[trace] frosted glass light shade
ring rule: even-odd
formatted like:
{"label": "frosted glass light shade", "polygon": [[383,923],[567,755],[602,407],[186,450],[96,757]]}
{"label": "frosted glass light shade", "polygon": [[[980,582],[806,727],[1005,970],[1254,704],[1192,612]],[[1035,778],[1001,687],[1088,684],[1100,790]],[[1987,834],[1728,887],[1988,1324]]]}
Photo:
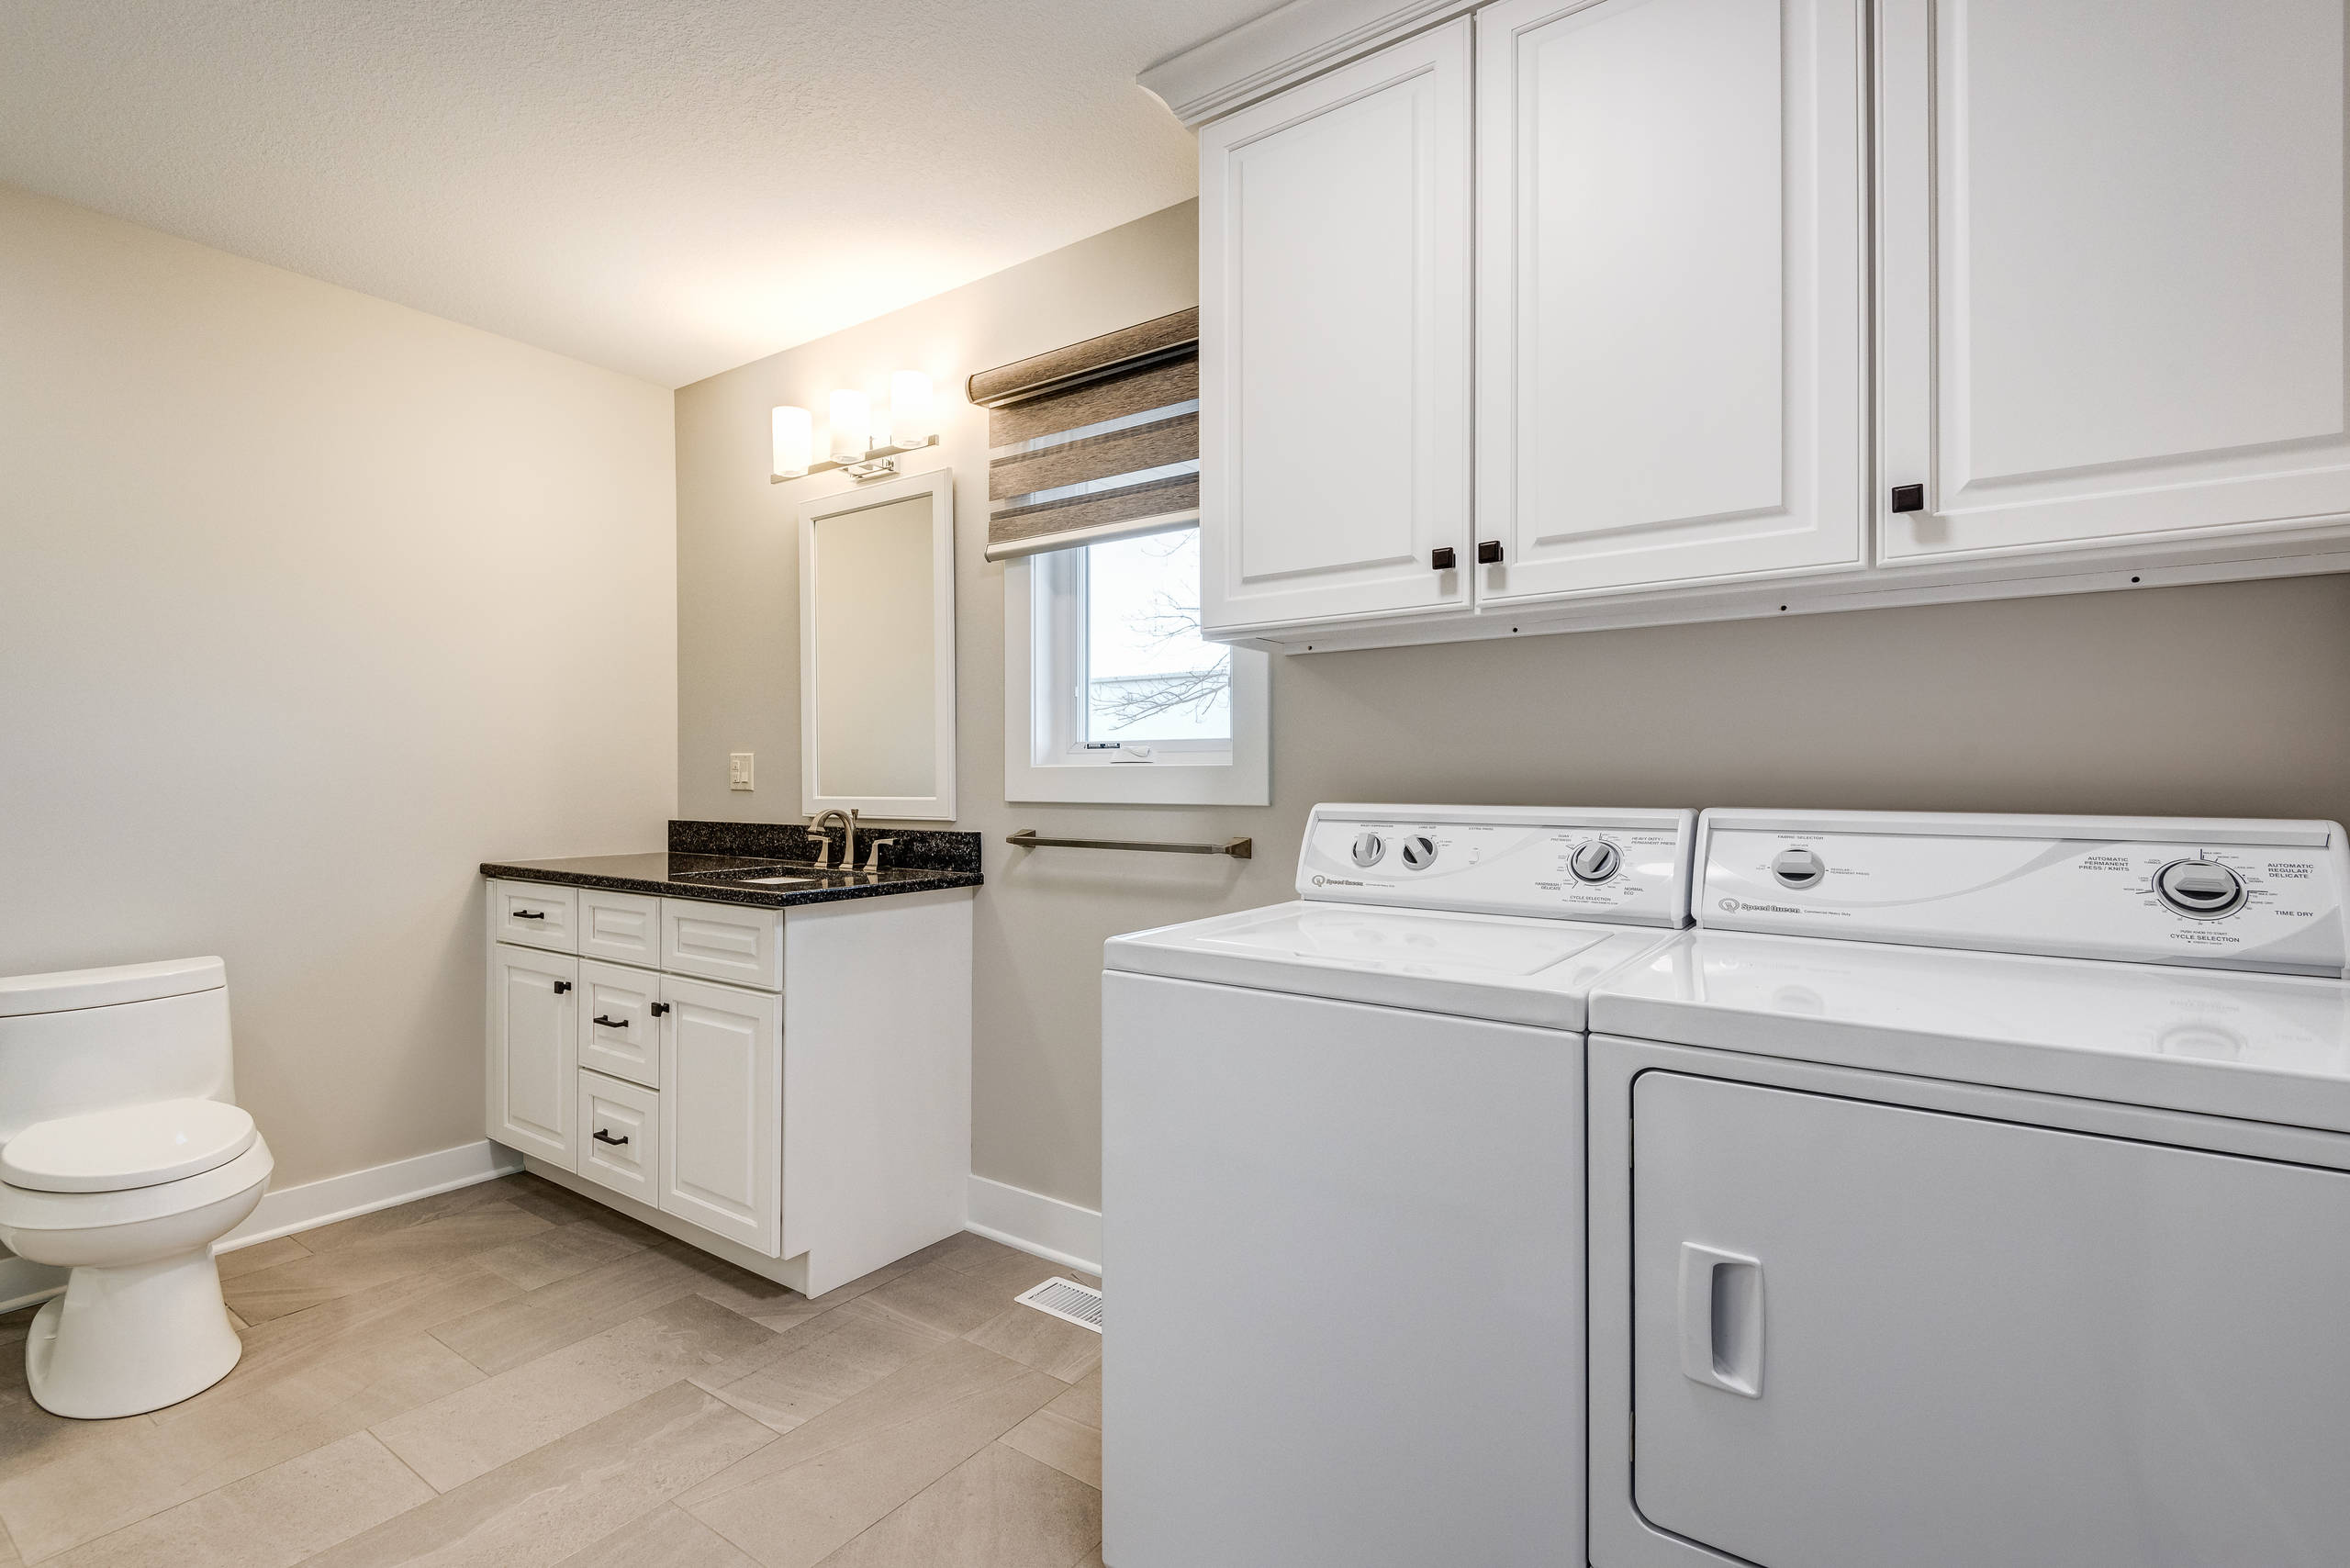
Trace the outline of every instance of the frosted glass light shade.
{"label": "frosted glass light shade", "polygon": [[935,431],[931,377],[918,371],[898,371],[890,376],[889,416],[890,442],[901,446],[922,445]]}
{"label": "frosted glass light shade", "polygon": [[870,445],[871,416],[869,398],[862,391],[841,389],[830,393],[829,452],[832,461],[846,463],[864,460]]}
{"label": "frosted glass light shade", "polygon": [[810,409],[793,406],[778,406],[772,409],[773,476],[789,478],[802,476],[808,472],[813,451],[812,420]]}

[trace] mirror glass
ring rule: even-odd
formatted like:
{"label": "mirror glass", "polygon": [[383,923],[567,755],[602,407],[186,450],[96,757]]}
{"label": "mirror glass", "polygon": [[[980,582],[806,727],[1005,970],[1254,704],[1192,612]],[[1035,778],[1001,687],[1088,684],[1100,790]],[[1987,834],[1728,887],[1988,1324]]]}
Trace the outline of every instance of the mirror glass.
{"label": "mirror glass", "polygon": [[856,807],[869,816],[952,818],[952,583],[938,580],[952,556],[952,476],[942,472],[811,503],[802,510],[802,590],[803,807],[810,812],[831,806]]}

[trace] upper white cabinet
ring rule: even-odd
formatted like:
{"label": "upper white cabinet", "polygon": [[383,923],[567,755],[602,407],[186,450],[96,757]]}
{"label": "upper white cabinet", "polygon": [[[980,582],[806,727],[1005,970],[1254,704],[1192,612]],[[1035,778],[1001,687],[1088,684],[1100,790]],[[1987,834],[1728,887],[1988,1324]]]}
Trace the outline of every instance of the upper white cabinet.
{"label": "upper white cabinet", "polygon": [[2330,0],[1299,0],[1144,73],[1143,80],[1202,134],[1203,604],[1212,635],[1313,649],[2350,569],[2350,263],[2344,6]]}
{"label": "upper white cabinet", "polygon": [[[1880,41],[1881,543],[1887,562],[2223,530],[2263,531],[2350,510],[2350,439],[2344,436],[2344,11],[2340,0],[1882,0]],[[1922,485],[1922,510],[1893,510],[1891,487]]]}
{"label": "upper white cabinet", "polygon": [[1479,567],[1478,596],[1485,604],[1863,562],[1864,541],[1864,120],[1861,0],[1502,0],[1478,13],[1479,268],[1477,540],[1502,561]]}
{"label": "upper white cabinet", "polygon": [[[1205,128],[1201,135],[1203,616],[1210,631],[1463,608],[1467,604],[1471,493],[1471,24],[1465,18],[1406,40]],[[1438,550],[1454,552],[1455,570],[1436,565]]]}

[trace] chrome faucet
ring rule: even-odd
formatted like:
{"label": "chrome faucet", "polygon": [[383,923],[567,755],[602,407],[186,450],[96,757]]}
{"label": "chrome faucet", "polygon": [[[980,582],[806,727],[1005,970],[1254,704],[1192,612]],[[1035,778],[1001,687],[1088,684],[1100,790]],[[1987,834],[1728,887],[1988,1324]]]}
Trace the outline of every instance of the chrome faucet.
{"label": "chrome faucet", "polygon": [[857,812],[854,808],[846,811],[833,807],[811,818],[808,832],[819,837],[821,846],[813,867],[818,870],[831,869],[831,841],[824,834],[828,825],[836,819],[844,833],[843,851],[838,865],[845,870],[854,870],[856,846]]}

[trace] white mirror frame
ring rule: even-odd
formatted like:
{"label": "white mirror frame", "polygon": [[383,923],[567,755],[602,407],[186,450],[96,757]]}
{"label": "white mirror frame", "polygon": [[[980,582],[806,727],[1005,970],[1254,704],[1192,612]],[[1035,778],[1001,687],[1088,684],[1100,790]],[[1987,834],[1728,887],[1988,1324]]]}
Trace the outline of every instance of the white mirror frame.
{"label": "white mirror frame", "polygon": [[[954,484],[951,470],[943,469],[878,483],[806,502],[799,510],[802,812],[811,816],[829,809],[855,810],[862,816],[890,820],[952,821],[956,814],[956,687]],[[816,602],[822,590],[814,544],[817,521],[923,496],[931,500],[934,650],[934,790],[926,796],[884,797],[826,796],[818,794],[820,734]]]}

